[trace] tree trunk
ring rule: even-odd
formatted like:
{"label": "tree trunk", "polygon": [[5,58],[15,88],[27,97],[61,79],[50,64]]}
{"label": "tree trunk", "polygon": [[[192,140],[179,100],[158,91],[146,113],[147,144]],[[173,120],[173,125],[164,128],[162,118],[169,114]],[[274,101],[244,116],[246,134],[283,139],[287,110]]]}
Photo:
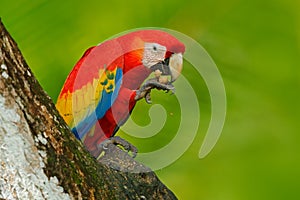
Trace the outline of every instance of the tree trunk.
{"label": "tree trunk", "polygon": [[0,199],[177,199],[174,195],[166,186],[162,184],[151,170],[134,160],[124,152],[113,145],[110,145],[100,164],[86,151],[80,142],[73,135],[57,111],[50,97],[44,92],[26,63],[16,44],[0,21],[0,139]]}

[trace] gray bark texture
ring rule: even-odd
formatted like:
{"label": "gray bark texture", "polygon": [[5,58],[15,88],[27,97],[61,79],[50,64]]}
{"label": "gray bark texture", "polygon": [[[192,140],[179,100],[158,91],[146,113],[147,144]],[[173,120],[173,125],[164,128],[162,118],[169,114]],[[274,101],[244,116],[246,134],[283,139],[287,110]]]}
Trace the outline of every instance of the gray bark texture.
{"label": "gray bark texture", "polygon": [[165,186],[149,168],[137,162],[120,149],[114,145],[109,145],[107,152],[99,163],[86,151],[82,145],[73,135],[57,111],[50,97],[45,93],[29,68],[16,44],[0,20],[0,199],[176,199],[175,195]]}

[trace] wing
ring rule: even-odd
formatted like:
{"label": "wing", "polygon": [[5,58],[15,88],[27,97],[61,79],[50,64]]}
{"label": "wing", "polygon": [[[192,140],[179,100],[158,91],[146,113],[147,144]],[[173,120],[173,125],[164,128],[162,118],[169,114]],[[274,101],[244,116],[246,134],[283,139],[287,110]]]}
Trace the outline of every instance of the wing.
{"label": "wing", "polygon": [[69,75],[59,96],[56,105],[58,110],[77,138],[82,139],[89,130],[94,126],[98,119],[101,119],[114,102],[119,92],[122,82],[123,52],[118,43],[113,40],[111,40],[94,47],[87,50],[75,66]]}

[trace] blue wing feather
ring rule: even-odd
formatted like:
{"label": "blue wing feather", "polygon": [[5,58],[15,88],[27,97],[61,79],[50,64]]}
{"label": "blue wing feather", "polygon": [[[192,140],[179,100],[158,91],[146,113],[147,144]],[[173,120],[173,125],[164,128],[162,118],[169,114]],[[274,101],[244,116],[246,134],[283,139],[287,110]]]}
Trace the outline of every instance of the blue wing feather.
{"label": "blue wing feather", "polygon": [[108,92],[105,90],[102,91],[102,95],[101,99],[96,107],[96,109],[73,128],[72,127],[72,131],[78,139],[82,139],[89,131],[95,124],[98,120],[102,118],[112,105],[115,101],[118,95],[120,88],[122,84],[122,75],[123,77],[122,69],[118,68],[117,67],[115,78],[115,87],[112,92]]}

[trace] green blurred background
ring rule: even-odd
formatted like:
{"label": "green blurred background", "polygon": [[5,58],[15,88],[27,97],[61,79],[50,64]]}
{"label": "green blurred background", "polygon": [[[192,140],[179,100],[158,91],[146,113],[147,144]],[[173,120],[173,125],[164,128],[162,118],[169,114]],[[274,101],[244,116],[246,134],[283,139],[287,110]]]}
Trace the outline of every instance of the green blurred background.
{"label": "green blurred background", "polygon": [[[195,89],[201,110],[201,120],[199,132],[193,143],[183,156],[171,165],[157,171],[158,177],[181,199],[233,200],[262,199],[300,199],[300,134],[299,120],[300,58],[300,1],[267,0],[263,1],[230,0],[224,1],[218,0],[178,1],[174,0],[158,1],[118,1],[112,0],[104,2],[98,1],[14,1],[2,0],[0,4],[0,17],[18,44],[29,65],[45,90],[55,101],[65,79],[72,67],[86,49],[122,31],[140,27],[163,27],[179,31],[193,38],[203,45],[217,64],[224,80],[228,99],[227,117],[223,132],[216,146],[208,156],[200,160],[198,154],[210,118],[210,98],[201,76],[196,76],[192,68],[187,63],[183,72]],[[166,108],[168,115],[168,122],[161,132],[172,131],[180,116],[177,99],[155,91],[152,99]],[[130,139],[143,153],[162,146],[172,139],[168,134],[160,134],[147,140]],[[141,101],[135,110],[133,117],[138,124],[143,125],[149,124],[148,110],[150,106]]]}

